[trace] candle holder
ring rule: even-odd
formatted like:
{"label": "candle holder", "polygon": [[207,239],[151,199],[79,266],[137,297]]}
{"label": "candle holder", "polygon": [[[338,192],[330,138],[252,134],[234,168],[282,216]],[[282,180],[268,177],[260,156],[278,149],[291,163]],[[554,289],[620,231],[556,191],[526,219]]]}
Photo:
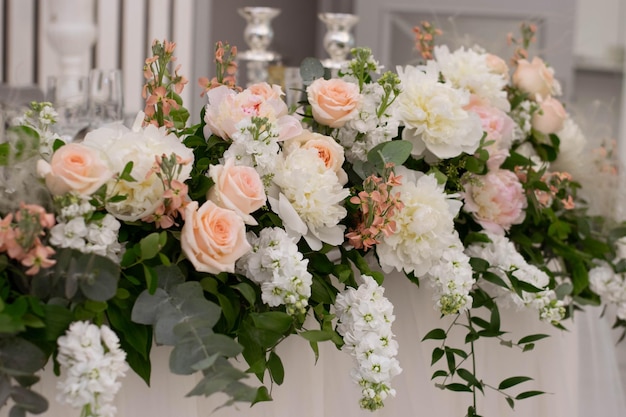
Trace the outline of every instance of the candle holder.
{"label": "candle holder", "polygon": [[94,6],[94,0],[50,0],[50,8],[49,25],[47,31],[48,38],[52,47],[59,55],[60,75],[76,76],[85,74],[86,72],[88,54],[97,37],[97,27],[93,20]]}
{"label": "candle holder", "polygon": [[248,85],[268,80],[268,67],[270,63],[276,63],[280,61],[281,57],[278,53],[268,50],[274,35],[271,25],[271,20],[280,14],[280,9],[267,7],[245,7],[238,9],[239,14],[246,19],[247,23],[244,33],[244,39],[250,49],[239,53],[238,58],[246,62],[247,74],[247,85]]}
{"label": "candle holder", "polygon": [[341,68],[347,62],[347,58],[351,50],[355,45],[354,37],[351,32],[352,27],[357,23],[359,19],[356,15],[344,13],[321,13],[317,16],[326,25],[327,31],[323,39],[323,45],[330,58],[323,60],[322,64],[327,68],[336,70]]}

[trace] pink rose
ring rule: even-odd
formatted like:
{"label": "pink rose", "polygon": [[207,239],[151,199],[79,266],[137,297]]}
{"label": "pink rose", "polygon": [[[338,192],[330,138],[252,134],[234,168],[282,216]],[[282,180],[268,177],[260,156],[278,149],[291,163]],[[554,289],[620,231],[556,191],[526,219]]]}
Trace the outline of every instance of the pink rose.
{"label": "pink rose", "polygon": [[258,173],[254,168],[246,166],[235,166],[235,158],[228,158],[224,165],[211,165],[209,169],[209,175],[214,182],[207,195],[207,199],[211,200],[217,205],[224,208],[232,210],[240,216],[246,224],[257,225],[256,221],[250,214],[262,207],[266,202],[266,196],[263,183]]}
{"label": "pink rose", "polygon": [[197,271],[215,274],[222,272],[234,272],[235,262],[250,250],[252,246],[247,242],[244,221],[233,211],[219,207],[211,201],[206,201],[198,210],[198,201],[192,201],[185,207],[185,222],[181,232],[181,247],[186,256],[192,263]]}
{"label": "pink rose", "polygon": [[279,132],[278,140],[285,140],[301,133],[302,129],[299,121],[294,117],[288,114],[287,106],[280,96],[275,87],[265,86],[257,84],[241,92],[237,92],[225,86],[220,86],[207,91],[208,104],[206,105],[204,119],[206,123],[204,134],[207,137],[213,134],[224,139],[231,139],[239,130],[238,125],[241,121],[255,117],[267,118],[268,122],[276,125]]}
{"label": "pink rose", "polygon": [[548,97],[545,99],[538,97],[538,102],[540,105],[540,109],[533,114],[531,121],[532,127],[539,132],[545,134],[549,134],[556,133],[562,130],[567,116],[567,114],[563,106],[560,101],[552,97]]}
{"label": "pink rose", "polygon": [[470,103],[465,109],[473,112],[479,116],[483,130],[486,134],[486,141],[493,141],[493,143],[488,145],[486,148],[490,155],[489,162],[489,167],[494,169],[499,167],[507,156],[513,139],[514,121],[509,117],[507,113],[499,109],[481,101],[473,96]]}
{"label": "pink rose", "polygon": [[327,169],[334,171],[342,185],[346,184],[348,179],[346,174],[342,167],[344,162],[344,148],[336,142],[334,138],[305,130],[302,134],[285,142],[284,145],[284,150],[287,155],[297,148],[316,149],[318,156],[324,163]]}
{"label": "pink rose", "polygon": [[523,187],[518,178],[513,171],[499,169],[489,172],[483,176],[472,176],[464,185],[464,191],[462,195],[464,199],[464,210],[472,214],[475,220],[486,230],[493,233],[502,234],[515,224],[519,224],[524,221],[527,202]]}
{"label": "pink rose", "polygon": [[54,153],[49,164],[43,160],[38,161],[37,168],[38,174],[45,179],[46,184],[52,195],[61,195],[72,191],[85,196],[89,196],[95,192],[113,176],[112,171],[98,150],[78,143],[72,143],[63,146]]}
{"label": "pink rose", "polygon": [[358,113],[358,107],[361,97],[357,84],[347,82],[341,79],[316,79],[307,89],[308,100],[312,107],[313,117],[317,122],[333,128],[340,128],[348,121],[356,117]]}
{"label": "pink rose", "polygon": [[531,62],[523,59],[517,61],[517,67],[512,78],[513,84],[521,90],[535,97],[537,94],[546,97],[555,93],[554,88],[554,79],[553,70],[547,67],[542,59],[535,56]]}
{"label": "pink rose", "polygon": [[508,79],[509,75],[509,69],[506,63],[503,59],[498,56],[488,53],[486,55],[486,62],[488,67],[492,73],[499,74]]}

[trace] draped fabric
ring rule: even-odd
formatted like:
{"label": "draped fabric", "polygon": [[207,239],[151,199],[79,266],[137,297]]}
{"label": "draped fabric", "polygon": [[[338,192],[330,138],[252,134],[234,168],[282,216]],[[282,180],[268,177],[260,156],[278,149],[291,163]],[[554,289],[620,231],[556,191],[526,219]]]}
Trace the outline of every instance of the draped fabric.
{"label": "draped fabric", "polygon": [[[400,346],[398,358],[404,371],[392,380],[392,385],[397,391],[396,397],[387,399],[384,409],[373,413],[359,408],[359,388],[350,380],[351,358],[328,343],[321,343],[318,364],[308,342],[298,337],[291,337],[280,346],[279,353],[285,367],[285,383],[272,386],[273,402],[260,403],[252,407],[241,404],[216,410],[227,398],[221,394],[210,397],[185,397],[197,381],[198,376],[173,376],[168,369],[169,348],[157,347],[152,351],[153,373],[150,389],[133,373],[123,379],[123,387],[117,397],[118,416],[185,417],[207,416],[222,417],[328,417],[332,416],[355,417],[427,416],[432,417],[463,417],[472,401],[471,393],[455,393],[438,389],[430,379],[433,371],[445,367],[445,358],[433,368],[430,367],[432,348],[438,345],[438,341],[420,341],[426,333],[436,327],[447,328],[451,318],[440,319],[433,307],[432,292],[425,286],[418,288],[399,274],[390,274],[385,281],[385,295],[393,302],[396,319],[393,328]],[[547,394],[515,402],[515,410],[511,410],[502,394],[488,388],[477,396],[478,413],[485,417],[590,417],[594,416],[619,417],[626,415],[626,402],[616,357],[616,349],[626,349],[623,345],[615,345],[614,336],[606,319],[600,317],[600,310],[596,308],[576,314],[574,322],[564,322],[569,331],[560,331],[538,320],[532,312],[501,309],[502,329],[513,331],[505,339],[516,341],[529,334],[546,333],[552,336],[538,342],[534,350],[527,352],[501,345],[497,339],[481,339],[476,345],[477,376],[490,386],[497,386],[503,379],[514,376],[528,376],[534,379],[509,390],[514,395],[522,391],[541,390]],[[58,405],[54,399],[56,381],[49,366],[37,388],[50,400],[50,410],[44,415],[57,417],[80,416],[80,411]],[[464,333],[460,331],[454,345],[469,350],[469,345],[463,346]],[[6,407],[0,411],[0,417],[8,416]],[[464,367],[472,369],[468,362]]]}

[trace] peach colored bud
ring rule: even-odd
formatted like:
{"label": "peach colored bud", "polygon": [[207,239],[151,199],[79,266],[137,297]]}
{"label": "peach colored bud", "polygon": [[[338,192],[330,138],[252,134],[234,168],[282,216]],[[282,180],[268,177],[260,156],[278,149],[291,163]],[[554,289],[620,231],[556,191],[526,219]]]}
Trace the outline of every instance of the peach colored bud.
{"label": "peach colored bud", "polygon": [[550,97],[543,99],[539,99],[540,109],[534,113],[531,122],[534,129],[542,133],[547,134],[557,133],[562,129],[567,116],[566,112],[560,101]]}

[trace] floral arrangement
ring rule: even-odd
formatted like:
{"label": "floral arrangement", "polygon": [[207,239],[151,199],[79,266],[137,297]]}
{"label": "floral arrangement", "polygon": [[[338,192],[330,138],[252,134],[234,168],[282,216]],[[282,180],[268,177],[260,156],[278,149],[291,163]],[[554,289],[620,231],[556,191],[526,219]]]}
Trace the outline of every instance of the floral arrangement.
{"label": "floral arrangement", "polygon": [[[0,376],[16,411],[44,412],[48,401],[30,389],[38,379],[36,373],[51,359],[61,376],[59,400],[81,408],[84,416],[113,416],[112,399],[128,366],[149,383],[151,346],[155,343],[173,346],[169,364],[173,374],[203,374],[190,396],[224,392],[231,400],[254,403],[271,399],[267,385],[282,384],[286,374],[275,347],[289,335],[306,338],[317,356],[319,342],[329,341],[355,358],[353,379],[362,389],[361,407],[375,411],[394,392],[392,378],[401,372],[393,330],[393,306],[384,296],[384,275],[396,269],[416,284],[427,283],[435,290],[433,308],[456,319],[448,329],[436,328],[422,337],[440,343],[432,350],[433,367],[447,362],[432,375],[439,387],[453,391],[483,392],[488,387],[469,365],[476,339],[489,338],[530,351],[543,334],[529,335],[516,342],[505,339],[498,306],[509,304],[536,311],[537,318],[562,328],[581,303],[616,303],[619,325],[626,323],[624,227],[612,224],[610,218],[590,214],[576,175],[563,170],[581,143],[579,129],[559,100],[560,88],[551,69],[537,56],[528,62],[526,50],[534,35],[534,27],[523,24],[510,69],[505,60],[477,48],[454,50],[434,44],[439,30],[426,23],[414,31],[424,63],[383,73],[368,48],[353,49],[353,59],[333,77],[315,58],[302,62],[303,100],[295,110],[286,106],[281,88],[262,83],[243,88],[236,85],[236,48],[219,42],[215,47],[216,77],[199,81],[207,100],[199,126],[188,126],[189,115],[178,95],[188,82],[173,66],[175,43],[155,41],[144,68],[146,106],[131,128],[114,124],[90,131],[81,143],[63,143],[53,130],[55,111],[48,103],[36,103],[0,144],[2,203],[0,207],[0,355],[3,359]],[[530,378],[513,377],[500,382],[497,389],[509,403],[542,393],[528,390],[514,396],[506,391]],[[465,332],[465,345],[456,348],[447,340],[452,331]],[[228,360],[241,354],[249,368],[243,372]],[[243,382],[250,374],[267,383],[255,388]],[[308,316],[320,325],[314,330],[304,325]],[[467,415],[478,415],[474,401]]]}

